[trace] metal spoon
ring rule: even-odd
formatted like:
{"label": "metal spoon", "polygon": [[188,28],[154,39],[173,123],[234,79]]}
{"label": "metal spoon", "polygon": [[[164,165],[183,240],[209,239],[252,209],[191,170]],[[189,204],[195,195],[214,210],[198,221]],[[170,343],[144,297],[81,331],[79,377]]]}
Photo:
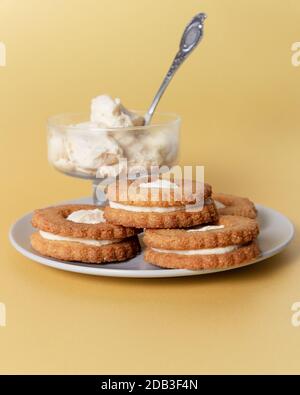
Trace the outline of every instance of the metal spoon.
{"label": "metal spoon", "polygon": [[150,123],[155,110],[162,96],[174,75],[178,69],[185,60],[190,54],[194,50],[201,40],[203,36],[203,23],[207,15],[203,13],[199,13],[194,17],[186,27],[182,36],[178,53],[176,55],[170,68],[153,100],[153,101],[148,111],[144,117],[145,121],[145,125]]}

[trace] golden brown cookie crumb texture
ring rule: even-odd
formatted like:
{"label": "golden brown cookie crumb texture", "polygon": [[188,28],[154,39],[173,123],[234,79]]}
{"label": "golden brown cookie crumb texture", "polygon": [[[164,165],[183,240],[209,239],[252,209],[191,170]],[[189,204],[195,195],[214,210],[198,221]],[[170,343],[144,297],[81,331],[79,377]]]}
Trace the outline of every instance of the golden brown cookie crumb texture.
{"label": "golden brown cookie crumb texture", "polygon": [[233,267],[247,263],[259,256],[260,251],[255,241],[249,244],[231,252],[225,254],[215,255],[182,256],[174,254],[161,253],[154,251],[150,248],[147,248],[144,255],[145,260],[150,263],[163,268],[176,269],[202,270],[211,269],[221,269]]}
{"label": "golden brown cookie crumb texture", "polygon": [[218,211],[220,215],[233,215],[242,216],[254,219],[257,215],[257,211],[253,202],[246,198],[220,193],[213,193],[212,198],[216,201],[221,203],[226,207],[219,208]]}
{"label": "golden brown cookie crumb texture", "polygon": [[[140,230],[102,222],[93,224],[83,223],[77,223],[67,219],[71,213],[81,210],[85,210],[104,209],[93,205],[63,205],[59,206],[46,208],[35,211],[32,220],[32,225],[39,230],[61,237],[69,238],[71,240],[54,240],[46,238],[40,232],[36,232],[31,235],[31,246],[42,255],[66,261],[75,261],[89,263],[97,263],[120,262],[135,257],[140,250],[139,240],[136,235]],[[94,245],[86,244],[85,240],[109,241],[107,244],[99,245]],[[76,239],[73,242],[72,238]]]}
{"label": "golden brown cookie crumb texture", "polygon": [[128,180],[120,181],[109,185],[106,194],[108,200],[120,203],[127,205],[153,207],[169,207],[184,206],[190,204],[192,205],[209,198],[212,193],[212,189],[209,184],[192,181],[186,181],[185,183],[175,179],[176,180],[170,181],[178,186],[178,188],[145,188],[140,185],[150,182],[148,178],[142,178],[132,181]]}
{"label": "golden brown cookie crumb texture", "polygon": [[186,229],[147,229],[145,232],[144,241],[147,246],[150,247],[165,249],[183,250],[204,249],[208,249],[222,247],[247,243],[253,241],[259,233],[259,227],[256,220],[244,217],[232,216],[221,216],[217,225],[223,225],[224,228],[207,231],[189,231],[194,228]]}
{"label": "golden brown cookie crumb texture", "polygon": [[[234,216],[221,216],[218,223],[222,228],[204,231],[190,231],[195,229],[147,229],[145,232],[144,242],[148,248],[145,252],[145,260],[150,263],[166,268],[178,268],[195,270],[200,269],[225,268],[245,263],[257,257],[260,252],[256,242],[256,238],[259,233],[259,228],[256,220],[244,217]],[[216,253],[210,252],[202,255],[198,254],[184,255],[185,251],[206,249],[225,248],[232,245],[235,249],[231,251],[223,253]]]}
{"label": "golden brown cookie crumb texture", "polygon": [[[197,225],[205,223],[210,223],[218,220],[218,215],[217,210],[213,201],[210,197],[212,192],[211,186],[203,183],[202,184],[192,181],[185,184],[173,179],[172,183],[176,184],[177,188],[146,188],[142,184],[148,182],[148,179],[140,179],[137,181],[128,181],[111,184],[108,188],[107,196],[109,200],[109,206],[106,207],[104,216],[110,223],[127,227],[146,228],[183,228]],[[117,202],[118,207],[114,207]]]}
{"label": "golden brown cookie crumb texture", "polygon": [[107,222],[96,224],[77,223],[67,220],[68,216],[75,211],[82,210],[92,210],[96,208],[103,210],[103,208],[92,205],[60,205],[62,206],[49,207],[36,210],[33,215],[32,221],[32,225],[40,230],[62,236],[67,237],[101,240],[106,240],[121,239],[129,237],[141,232],[140,230],[132,228],[128,228],[118,225],[114,225]]}
{"label": "golden brown cookie crumb texture", "polygon": [[135,257],[140,251],[140,245],[137,236],[131,237],[120,242],[98,247],[75,242],[57,241],[52,241],[42,238],[38,232],[36,232],[31,235],[31,244],[34,249],[43,255],[65,261],[74,261],[97,264],[115,262],[121,262]]}
{"label": "golden brown cookie crumb texture", "polygon": [[184,228],[206,223],[212,223],[218,220],[218,213],[213,202],[204,206],[201,211],[192,212],[184,210],[165,213],[147,212],[130,212],[125,210],[112,208],[107,206],[104,211],[104,215],[108,222],[118,225],[122,225],[126,227],[147,228],[154,228],[156,229],[161,228],[165,229],[172,228]]}

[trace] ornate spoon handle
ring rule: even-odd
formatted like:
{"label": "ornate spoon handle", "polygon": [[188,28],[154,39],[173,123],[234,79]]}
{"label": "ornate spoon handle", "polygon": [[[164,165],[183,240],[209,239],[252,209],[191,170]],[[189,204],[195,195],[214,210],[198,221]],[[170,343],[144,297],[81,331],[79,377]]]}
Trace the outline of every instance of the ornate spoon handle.
{"label": "ornate spoon handle", "polygon": [[146,125],[150,123],[155,110],[161,98],[174,75],[178,69],[185,60],[190,54],[194,50],[201,40],[203,36],[203,24],[207,14],[199,13],[194,17],[186,27],[182,36],[178,53],[176,55],[171,66],[162,83],[156,95],[155,96],[151,105],[144,117]]}

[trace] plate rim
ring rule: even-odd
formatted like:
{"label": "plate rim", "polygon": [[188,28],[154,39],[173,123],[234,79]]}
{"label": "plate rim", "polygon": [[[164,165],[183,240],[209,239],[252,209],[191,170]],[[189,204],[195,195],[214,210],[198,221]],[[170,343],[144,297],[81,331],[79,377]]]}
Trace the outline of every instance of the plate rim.
{"label": "plate rim", "polygon": [[[69,263],[44,257],[36,254],[19,245],[13,236],[13,234],[19,223],[26,219],[28,216],[32,215],[33,211],[27,213],[18,219],[10,226],[9,233],[9,240],[13,247],[21,254],[27,258],[42,265],[54,268],[59,270],[87,275],[108,277],[131,278],[163,278],[182,277],[199,275],[212,274],[241,268],[252,265],[266,259],[278,254],[290,244],[295,235],[295,227],[292,221],[286,216],[280,212],[272,208],[259,204],[254,204],[258,210],[268,210],[283,218],[289,226],[289,234],[283,242],[279,243],[277,247],[268,253],[263,253],[256,259],[247,263],[227,268],[198,270],[180,269],[165,269],[161,268],[149,269],[116,269],[99,266],[92,267],[90,266],[83,266],[83,264]],[[84,199],[83,197],[78,199],[73,199],[72,202]]]}

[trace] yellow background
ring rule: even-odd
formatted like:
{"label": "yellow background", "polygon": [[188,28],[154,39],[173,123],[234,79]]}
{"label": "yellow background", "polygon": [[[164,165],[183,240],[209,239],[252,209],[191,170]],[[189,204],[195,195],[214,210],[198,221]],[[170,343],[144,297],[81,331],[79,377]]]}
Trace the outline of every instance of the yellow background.
{"label": "yellow background", "polygon": [[147,108],[176,50],[180,36],[187,21],[199,11],[207,12],[205,39],[176,76],[160,105],[160,109],[179,113],[183,118],[180,164],[205,165],[206,179],[216,190],[248,196],[289,216],[298,227],[300,219],[299,186],[299,132],[300,69],[291,65],[291,44],[300,40],[300,2],[295,0],[27,0],[0,0],[0,40],[7,46],[7,67],[0,67],[1,199],[0,300],[7,307],[7,326],[0,329],[0,372],[177,373],[227,373],[300,372],[300,329],[291,325],[291,305],[300,299],[300,268],[299,237],[283,254],[251,267],[222,274],[184,279],[146,280],[99,278],[73,274],[43,267],[22,257],[9,244],[7,235],[10,224],[27,212],[62,200],[90,195],[90,183],[61,175],[47,164],[45,128],[48,115],[64,112],[88,111],[90,99],[103,92],[118,96],[131,108]]}

